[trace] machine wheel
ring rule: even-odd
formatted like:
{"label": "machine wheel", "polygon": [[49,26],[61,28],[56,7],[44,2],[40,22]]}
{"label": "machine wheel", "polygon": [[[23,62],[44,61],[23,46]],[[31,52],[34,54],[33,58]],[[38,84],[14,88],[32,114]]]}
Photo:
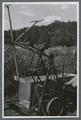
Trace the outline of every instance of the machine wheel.
{"label": "machine wheel", "polygon": [[61,102],[59,98],[57,97],[55,97],[51,99],[48,103],[46,107],[46,111],[49,116],[55,116],[62,115],[63,111],[63,107]]}

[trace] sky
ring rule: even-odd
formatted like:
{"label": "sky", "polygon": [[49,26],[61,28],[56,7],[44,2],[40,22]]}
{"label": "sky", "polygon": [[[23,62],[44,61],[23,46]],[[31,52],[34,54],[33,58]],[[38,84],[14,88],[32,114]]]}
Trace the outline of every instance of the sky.
{"label": "sky", "polygon": [[[62,21],[77,21],[77,4],[73,3],[63,3],[59,4],[61,3],[45,4],[41,3],[39,5],[39,3],[37,4],[33,3],[35,4],[28,3],[30,4],[11,4],[10,7],[10,12],[11,16],[12,24],[13,29],[19,29],[25,27],[29,27],[34,23],[30,22],[34,20],[39,20],[43,19],[44,20],[39,23],[36,24],[38,25],[47,25],[55,21],[55,20]],[[5,31],[6,30],[10,29],[8,16],[8,12],[6,7],[5,6],[4,4],[4,24],[3,22],[4,26]]]}

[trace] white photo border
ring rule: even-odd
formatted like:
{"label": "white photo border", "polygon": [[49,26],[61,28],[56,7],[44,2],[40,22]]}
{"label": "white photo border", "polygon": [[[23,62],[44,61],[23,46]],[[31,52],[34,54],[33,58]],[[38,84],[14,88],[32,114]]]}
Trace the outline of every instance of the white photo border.
{"label": "white photo border", "polygon": [[[71,2],[2,2],[2,118],[78,118],[79,116],[79,2],[73,2],[75,1]],[[6,4],[37,4],[35,5],[43,4],[48,5],[48,4],[52,5],[63,4],[63,5],[65,4],[72,5],[70,4],[75,5],[73,4],[77,5],[77,116],[4,116],[4,5]]]}

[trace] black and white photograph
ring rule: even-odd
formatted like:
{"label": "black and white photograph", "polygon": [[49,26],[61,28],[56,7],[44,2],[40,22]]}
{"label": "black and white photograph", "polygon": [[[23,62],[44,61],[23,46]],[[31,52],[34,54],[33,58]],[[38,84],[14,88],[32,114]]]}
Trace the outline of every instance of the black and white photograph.
{"label": "black and white photograph", "polygon": [[3,22],[2,29],[3,33],[2,34],[2,112],[3,118],[74,118],[79,117],[79,2],[3,2],[2,7],[2,17],[3,15],[2,22]]}

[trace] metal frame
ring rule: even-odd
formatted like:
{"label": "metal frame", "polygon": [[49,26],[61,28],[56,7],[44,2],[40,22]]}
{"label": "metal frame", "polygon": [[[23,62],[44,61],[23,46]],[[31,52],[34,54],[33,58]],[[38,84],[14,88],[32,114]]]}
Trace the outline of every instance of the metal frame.
{"label": "metal frame", "polygon": [[[10,47],[11,46],[13,53],[15,64],[16,72],[17,76],[17,80],[20,82],[19,74],[17,60],[16,51],[16,47],[14,46],[18,46],[25,49],[28,49],[33,52],[33,54],[32,58],[30,62],[30,67],[31,65],[31,64],[36,53],[37,55],[38,53],[39,58],[36,68],[40,67],[40,65],[42,61],[42,56],[44,56],[48,58],[49,59],[49,56],[44,53],[45,49],[45,48],[40,49],[37,44],[36,47],[34,45],[33,47],[28,44],[30,43],[23,41],[19,41],[21,37],[31,29],[32,29],[32,27],[36,25],[36,23],[43,21],[41,20],[35,21],[31,21],[34,22],[31,27],[26,29],[20,36],[15,39],[17,40],[14,40],[13,36],[13,32],[11,31],[13,31],[11,19],[10,12],[10,7],[9,9],[10,5],[6,5],[8,12],[9,21],[10,27],[11,42],[10,46],[9,46],[4,50],[5,54],[9,49]],[[37,89],[37,84],[40,80],[41,82],[41,79],[39,75],[40,74],[37,74],[38,76],[36,81],[33,75],[32,77],[33,81],[34,79],[35,85],[35,91],[36,97],[37,95],[39,110],[41,108],[44,115],[46,115],[46,114],[42,105],[42,101],[44,93],[44,89],[46,85],[47,80],[49,77],[49,72],[47,72],[46,79],[44,83],[43,89],[42,90],[41,97],[39,97]],[[49,70],[50,68],[52,63],[50,62],[53,62],[49,60],[49,65],[50,64],[48,68]],[[18,95],[19,89],[18,87],[17,96],[17,102],[18,100]],[[57,79],[57,76],[55,73],[56,77]],[[54,63],[53,66],[54,68]]]}

